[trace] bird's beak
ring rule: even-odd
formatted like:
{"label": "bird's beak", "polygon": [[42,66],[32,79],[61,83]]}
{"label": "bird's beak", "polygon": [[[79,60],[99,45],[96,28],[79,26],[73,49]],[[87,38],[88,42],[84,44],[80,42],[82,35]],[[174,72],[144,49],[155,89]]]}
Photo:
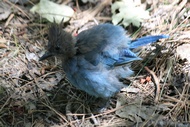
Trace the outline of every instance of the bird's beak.
{"label": "bird's beak", "polygon": [[46,59],[52,56],[53,56],[53,54],[49,52],[46,52],[43,56],[39,58],[39,61],[45,60]]}

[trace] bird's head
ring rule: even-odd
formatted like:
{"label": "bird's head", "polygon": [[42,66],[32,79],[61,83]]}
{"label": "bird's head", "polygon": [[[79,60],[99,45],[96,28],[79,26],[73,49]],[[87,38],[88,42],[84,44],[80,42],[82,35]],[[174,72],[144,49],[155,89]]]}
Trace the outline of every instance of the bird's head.
{"label": "bird's head", "polygon": [[57,56],[62,58],[63,59],[67,59],[75,55],[76,51],[75,44],[76,41],[74,37],[69,33],[63,30],[62,29],[62,23],[60,24],[56,24],[55,22],[50,25],[48,35],[48,40],[49,40],[46,53],[39,59],[40,61],[48,58],[52,56]]}

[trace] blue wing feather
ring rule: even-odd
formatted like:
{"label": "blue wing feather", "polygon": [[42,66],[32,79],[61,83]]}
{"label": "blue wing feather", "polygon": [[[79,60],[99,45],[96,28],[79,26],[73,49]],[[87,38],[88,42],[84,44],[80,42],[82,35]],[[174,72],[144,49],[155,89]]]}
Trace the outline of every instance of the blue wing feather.
{"label": "blue wing feather", "polygon": [[95,66],[99,64],[101,62],[109,66],[119,66],[117,65],[128,63],[136,60],[140,60],[136,53],[135,53],[131,50],[150,43],[153,43],[160,39],[169,37],[168,35],[164,35],[148,36],[136,39],[131,41],[128,37],[124,34],[125,32],[123,28],[119,26],[115,26],[107,23],[106,24],[102,24],[94,27],[88,30],[81,32],[77,37],[77,42],[76,47],[78,47],[78,51],[85,57],[85,59]]}

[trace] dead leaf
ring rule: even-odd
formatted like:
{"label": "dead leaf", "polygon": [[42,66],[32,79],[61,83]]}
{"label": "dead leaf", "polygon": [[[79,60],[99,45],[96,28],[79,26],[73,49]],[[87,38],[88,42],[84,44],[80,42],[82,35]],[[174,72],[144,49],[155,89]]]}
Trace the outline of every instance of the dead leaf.
{"label": "dead leaf", "polygon": [[11,7],[7,4],[1,1],[0,4],[0,21],[5,19],[10,15],[11,11]]}
{"label": "dead leaf", "polygon": [[48,21],[53,22],[54,22],[54,19],[56,23],[61,23],[61,22],[64,17],[64,22],[66,22],[72,17],[74,13],[73,9],[68,6],[64,5],[60,5],[48,0],[40,0],[40,1],[37,5],[33,6],[31,10],[29,10],[33,13],[35,13],[35,12],[41,15],[42,17],[47,19]]}
{"label": "dead leaf", "polygon": [[[118,98],[116,105],[116,109],[117,107],[119,110],[116,111],[116,115],[117,115],[122,118],[126,118],[132,120],[130,121],[138,122],[136,121],[141,122],[144,120],[147,120],[151,118],[153,115],[155,119],[156,117],[160,116],[154,112],[158,110],[164,107],[160,107],[158,108],[157,106],[147,105],[142,105],[142,100],[143,102],[142,98],[137,98],[134,100],[132,101],[134,102],[129,104],[123,108],[120,109],[118,108],[120,107],[127,104],[128,102],[127,98],[125,97],[127,96],[122,95],[121,94]],[[166,109],[165,106],[164,109]]]}
{"label": "dead leaf", "polygon": [[36,108],[36,107],[35,103],[31,102],[27,103],[27,105],[26,103],[25,108],[30,111],[31,110],[35,110]]}
{"label": "dead leaf", "polygon": [[149,16],[149,12],[144,10],[142,7],[142,4],[136,1],[132,0],[120,0],[122,1],[117,1],[111,5],[111,9],[113,14],[112,17],[112,21],[114,25],[121,24],[125,26],[126,27],[132,23],[135,26],[139,27],[141,22],[145,19],[147,19],[151,16]]}
{"label": "dead leaf", "polygon": [[26,57],[28,60],[29,61],[33,60],[38,61],[38,57],[35,53],[31,53],[27,51],[26,51],[25,55],[26,53]]}
{"label": "dead leaf", "polygon": [[8,47],[4,44],[0,44],[0,48],[6,48]]}
{"label": "dead leaf", "polygon": [[0,43],[6,43],[8,41],[4,38],[0,38]]}
{"label": "dead leaf", "polygon": [[178,56],[182,59],[187,59],[190,64],[190,44],[184,44],[179,46],[178,45],[176,52],[177,50],[177,56]]}

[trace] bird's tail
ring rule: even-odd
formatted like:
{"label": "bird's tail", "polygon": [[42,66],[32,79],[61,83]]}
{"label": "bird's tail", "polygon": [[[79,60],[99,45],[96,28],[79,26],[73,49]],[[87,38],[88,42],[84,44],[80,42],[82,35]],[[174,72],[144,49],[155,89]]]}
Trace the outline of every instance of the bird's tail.
{"label": "bird's tail", "polygon": [[157,35],[155,36],[148,36],[140,38],[137,39],[132,41],[130,45],[129,43],[129,48],[125,49],[122,50],[121,53],[122,54],[120,58],[117,62],[114,63],[115,66],[117,66],[129,63],[136,60],[140,60],[142,59],[138,57],[137,53],[132,51],[132,49],[138,48],[138,47],[146,45],[150,43],[153,43],[160,39],[164,38],[168,38],[170,36],[166,35]]}
{"label": "bird's tail", "polygon": [[129,43],[129,48],[132,49],[138,48],[138,47],[146,45],[150,43],[153,43],[159,40],[160,39],[165,38],[169,38],[169,35],[156,35],[154,36],[147,36],[140,38],[137,39],[132,41],[130,45]]}

